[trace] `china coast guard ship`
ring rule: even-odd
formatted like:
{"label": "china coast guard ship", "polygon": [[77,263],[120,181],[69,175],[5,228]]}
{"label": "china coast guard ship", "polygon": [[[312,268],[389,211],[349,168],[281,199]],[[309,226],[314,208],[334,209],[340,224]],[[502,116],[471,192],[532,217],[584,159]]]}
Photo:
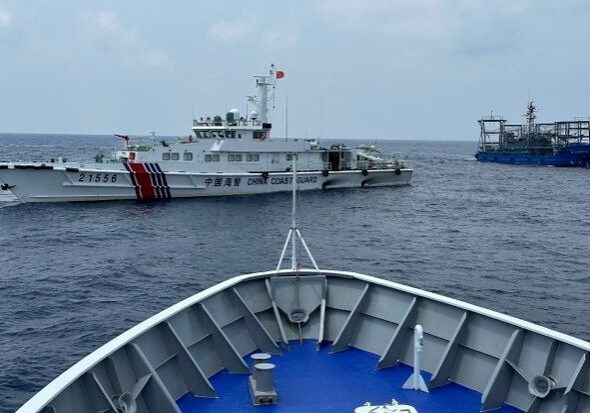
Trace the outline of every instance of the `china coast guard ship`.
{"label": "china coast guard ship", "polygon": [[193,121],[192,131],[194,136],[171,143],[163,142],[147,145],[130,145],[129,136],[116,135],[125,139],[126,147],[106,162],[98,156],[93,162],[64,162],[53,160],[43,163],[0,163],[0,182],[2,189],[11,191],[21,202],[88,201],[131,199],[145,200],[208,196],[265,193],[290,190],[293,154],[298,156],[300,168],[299,183],[301,189],[321,189],[351,187],[394,186],[409,184],[412,172],[403,162],[384,155],[375,145],[361,145],[353,149],[343,144],[324,147],[316,140],[272,138],[269,117],[276,79],[284,77],[284,73],[271,66],[270,73],[254,77],[259,94],[248,99],[258,108],[243,117],[237,109],[230,110],[225,116],[205,116]]}
{"label": "china coast guard ship", "polygon": [[[363,274],[319,268],[296,224],[296,174],[294,170],[292,223],[275,270],[236,276],[189,297],[128,330],[69,368],[24,404],[16,413],[123,413],[294,412],[383,413],[470,413],[493,410],[502,413],[590,413],[590,343],[509,316],[447,297]],[[297,250],[307,254],[310,268],[301,268]],[[291,246],[290,268],[280,268]]]}
{"label": "china coast guard ship", "polygon": [[536,108],[534,102],[530,102],[525,113],[526,125],[510,124],[502,117],[496,116],[484,117],[478,121],[481,131],[476,159],[480,161],[510,164],[548,165],[559,167],[590,167],[590,119],[578,119],[571,121],[561,121],[550,123],[536,123]]}

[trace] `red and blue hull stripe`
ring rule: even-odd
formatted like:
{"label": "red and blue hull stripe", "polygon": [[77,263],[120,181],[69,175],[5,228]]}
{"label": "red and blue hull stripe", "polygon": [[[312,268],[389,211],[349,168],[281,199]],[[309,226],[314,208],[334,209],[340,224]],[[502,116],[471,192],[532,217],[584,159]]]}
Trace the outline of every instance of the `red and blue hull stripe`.
{"label": "red and blue hull stripe", "polygon": [[143,200],[166,199],[170,199],[171,195],[165,174],[157,163],[126,163],[124,164],[130,175],[131,181],[135,189],[137,199]]}

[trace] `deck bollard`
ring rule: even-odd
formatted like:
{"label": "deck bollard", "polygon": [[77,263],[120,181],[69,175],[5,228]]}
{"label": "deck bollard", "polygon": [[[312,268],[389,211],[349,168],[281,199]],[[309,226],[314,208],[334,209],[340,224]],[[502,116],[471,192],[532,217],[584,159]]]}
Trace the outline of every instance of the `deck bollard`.
{"label": "deck bollard", "polygon": [[268,363],[271,357],[271,355],[267,353],[255,353],[250,356],[251,360],[252,359],[253,363],[251,367],[251,371],[253,374],[256,365],[257,365],[261,363]]}
{"label": "deck bollard", "polygon": [[[273,376],[275,365],[253,357],[256,362],[252,368],[252,374],[249,378],[249,388],[253,404],[258,405],[276,404],[278,400],[278,396],[275,388]],[[269,357],[265,359],[268,360]]]}

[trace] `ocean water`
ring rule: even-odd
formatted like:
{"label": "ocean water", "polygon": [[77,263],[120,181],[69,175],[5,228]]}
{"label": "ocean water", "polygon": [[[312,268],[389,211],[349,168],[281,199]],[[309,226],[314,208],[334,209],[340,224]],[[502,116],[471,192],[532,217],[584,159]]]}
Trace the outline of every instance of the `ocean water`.
{"label": "ocean water", "polygon": [[[590,296],[590,218],[587,209],[590,198],[590,174],[589,170],[483,164],[473,160],[475,142],[441,142],[381,140],[379,145],[407,160],[415,170],[411,186],[400,188],[367,188],[305,192],[301,194],[299,216],[303,233],[320,267],[361,272],[422,288],[506,313],[589,340]],[[8,194],[0,195],[0,412],[14,410],[47,383],[86,354],[138,322],[184,298],[234,275],[274,268],[289,226],[291,198],[286,192],[281,194],[153,202],[112,202],[85,204],[16,204]],[[91,158],[99,149],[107,153],[118,144],[116,138],[102,136],[24,135],[0,135],[0,159],[42,160],[63,155],[71,159]]]}

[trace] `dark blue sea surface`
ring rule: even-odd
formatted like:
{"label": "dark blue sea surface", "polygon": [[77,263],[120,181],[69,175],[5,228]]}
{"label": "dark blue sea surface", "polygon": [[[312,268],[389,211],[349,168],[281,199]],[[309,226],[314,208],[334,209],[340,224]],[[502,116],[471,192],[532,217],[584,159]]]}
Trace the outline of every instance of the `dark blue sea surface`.
{"label": "dark blue sea surface", "polygon": [[[415,170],[411,186],[400,188],[372,188],[302,192],[299,213],[303,233],[320,267],[361,272],[426,289],[516,316],[588,340],[590,313],[590,170],[477,163],[474,159],[475,142],[381,141],[379,145],[407,160]],[[15,204],[8,195],[0,195],[0,411],[13,411],[48,382],[85,355],[138,322],[180,300],[229,277],[243,273],[274,269],[289,226],[291,198],[287,192],[269,195],[195,199],[148,203],[122,202],[55,204]],[[120,142],[113,137],[8,135],[0,135],[0,159],[43,160],[62,155],[72,159],[89,159],[99,150],[107,153]]]}

